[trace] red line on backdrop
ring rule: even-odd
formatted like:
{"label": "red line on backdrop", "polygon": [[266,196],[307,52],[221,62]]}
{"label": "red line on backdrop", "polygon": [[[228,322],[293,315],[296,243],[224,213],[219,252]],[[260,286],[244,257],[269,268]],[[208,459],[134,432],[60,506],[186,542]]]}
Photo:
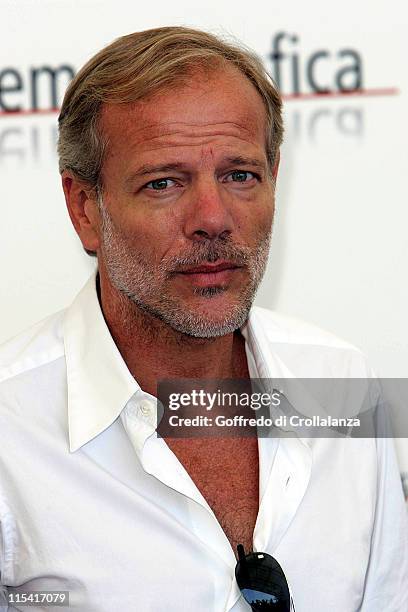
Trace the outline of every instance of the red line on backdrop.
{"label": "red line on backdrop", "polygon": [[[300,101],[313,99],[334,98],[340,98],[360,96],[385,96],[398,95],[400,91],[396,88],[375,88],[371,89],[366,89],[350,90],[323,92],[317,92],[294,94],[283,94],[282,97],[284,101]],[[0,117],[9,116],[42,115],[53,114],[58,113],[60,109],[56,108],[51,109],[34,109],[11,111],[0,110]]]}
{"label": "red line on backdrop", "polygon": [[344,90],[340,91],[321,92],[317,92],[294,94],[287,94],[282,96],[284,101],[303,100],[322,98],[335,98],[355,96],[383,96],[398,95],[400,91],[396,88],[374,88],[372,89]]}

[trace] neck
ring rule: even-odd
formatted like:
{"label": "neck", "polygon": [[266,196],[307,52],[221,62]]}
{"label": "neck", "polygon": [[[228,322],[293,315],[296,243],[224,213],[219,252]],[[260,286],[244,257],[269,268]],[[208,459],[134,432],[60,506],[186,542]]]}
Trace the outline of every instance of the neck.
{"label": "neck", "polygon": [[249,378],[245,349],[245,341],[239,330],[224,336],[213,338],[197,338],[175,331],[167,324],[141,309],[129,299],[101,280],[98,292],[103,313],[111,334],[129,370],[143,390],[157,396],[157,382],[162,379],[183,378],[215,379],[236,378]]}

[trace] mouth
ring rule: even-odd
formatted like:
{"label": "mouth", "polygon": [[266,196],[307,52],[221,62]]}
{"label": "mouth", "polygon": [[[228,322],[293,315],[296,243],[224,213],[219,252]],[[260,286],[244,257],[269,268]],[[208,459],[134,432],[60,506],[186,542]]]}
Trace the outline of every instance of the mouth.
{"label": "mouth", "polygon": [[178,275],[191,282],[194,286],[201,287],[219,286],[229,282],[232,278],[243,267],[231,262],[223,261],[215,264],[207,264],[191,267],[177,272]]}

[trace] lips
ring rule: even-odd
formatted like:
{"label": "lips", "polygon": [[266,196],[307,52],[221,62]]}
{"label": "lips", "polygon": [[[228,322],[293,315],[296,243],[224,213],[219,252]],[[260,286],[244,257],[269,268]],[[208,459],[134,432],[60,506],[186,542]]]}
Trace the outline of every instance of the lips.
{"label": "lips", "polygon": [[184,270],[179,271],[178,275],[183,278],[189,281],[196,287],[219,287],[228,285],[234,276],[242,267],[232,262],[225,261],[215,264],[206,264],[189,268]]}
{"label": "lips", "polygon": [[200,266],[189,268],[185,270],[181,270],[180,273],[185,274],[202,274],[200,273],[208,274],[220,272],[225,270],[236,269],[241,267],[231,262],[223,262],[218,264],[207,264]]}

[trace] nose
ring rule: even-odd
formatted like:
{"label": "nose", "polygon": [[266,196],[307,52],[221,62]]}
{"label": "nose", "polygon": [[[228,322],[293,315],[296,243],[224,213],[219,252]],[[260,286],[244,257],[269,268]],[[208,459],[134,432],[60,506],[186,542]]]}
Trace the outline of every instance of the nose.
{"label": "nose", "polygon": [[191,190],[189,200],[187,204],[185,217],[184,232],[187,238],[191,240],[198,241],[205,239],[225,238],[231,234],[233,230],[233,220],[231,214],[231,204],[229,195],[223,191],[222,187],[215,178],[209,178],[205,180],[198,180]]}

